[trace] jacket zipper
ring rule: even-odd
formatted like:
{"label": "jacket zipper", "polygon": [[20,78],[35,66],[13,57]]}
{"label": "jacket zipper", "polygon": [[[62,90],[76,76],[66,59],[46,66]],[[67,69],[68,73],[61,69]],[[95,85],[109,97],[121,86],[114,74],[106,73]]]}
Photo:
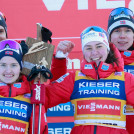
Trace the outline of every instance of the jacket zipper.
{"label": "jacket zipper", "polygon": [[[97,75],[97,80],[101,79],[100,78],[99,75],[98,70],[100,63],[100,61],[97,67],[94,65]],[[97,125],[94,125],[94,134],[96,134],[97,130]]]}
{"label": "jacket zipper", "polygon": [[9,84],[9,97],[11,97],[11,86]]}
{"label": "jacket zipper", "polygon": [[97,125],[94,125],[94,134],[96,134],[97,129]]}
{"label": "jacket zipper", "polygon": [[96,72],[97,76],[97,80],[101,79],[100,78],[99,75],[98,70],[100,63],[100,61],[98,65],[99,66],[96,66],[94,65]]}

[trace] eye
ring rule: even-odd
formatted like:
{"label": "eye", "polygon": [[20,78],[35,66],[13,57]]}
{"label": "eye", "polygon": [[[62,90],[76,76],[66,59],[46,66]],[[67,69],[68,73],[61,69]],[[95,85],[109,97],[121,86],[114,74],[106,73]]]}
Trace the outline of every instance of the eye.
{"label": "eye", "polygon": [[86,50],[90,50],[93,49],[89,47],[87,48],[86,49]]}
{"label": "eye", "polygon": [[4,31],[4,29],[0,29],[0,33],[3,33]]}
{"label": "eye", "polygon": [[86,51],[91,50],[92,50],[92,47],[88,46],[85,46],[84,50],[88,50]]}
{"label": "eye", "polygon": [[119,32],[119,29],[116,29],[112,32]]}
{"label": "eye", "polygon": [[2,67],[6,67],[6,64],[5,63],[1,63],[0,66]]}
{"label": "eye", "polygon": [[101,45],[97,45],[97,48],[101,48],[102,46]]}
{"label": "eye", "polygon": [[131,29],[127,29],[126,32],[132,32],[132,30]]}
{"label": "eye", "polygon": [[15,63],[14,63],[10,65],[12,66],[10,67],[17,67],[19,65]]}

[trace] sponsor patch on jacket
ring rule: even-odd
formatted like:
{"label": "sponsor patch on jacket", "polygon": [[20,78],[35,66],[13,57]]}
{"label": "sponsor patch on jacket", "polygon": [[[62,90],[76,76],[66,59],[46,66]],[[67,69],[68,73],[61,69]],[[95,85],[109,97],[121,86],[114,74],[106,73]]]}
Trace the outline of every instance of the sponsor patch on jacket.
{"label": "sponsor patch on jacket", "polygon": [[24,98],[31,98],[31,94],[29,93],[25,94],[24,93]]}
{"label": "sponsor patch on jacket", "polygon": [[78,76],[84,76],[86,75],[81,72],[80,73],[79,71]]}
{"label": "sponsor patch on jacket", "polygon": [[4,133],[8,134],[9,133],[15,134],[15,133],[19,134],[23,134],[26,133],[26,124],[22,122],[17,122],[15,119],[15,122],[12,118],[12,120],[5,119],[7,120],[4,119],[1,119],[0,122],[0,133],[6,134]]}
{"label": "sponsor patch on jacket", "polygon": [[85,64],[84,70],[85,69],[93,69],[92,65],[90,64]]}
{"label": "sponsor patch on jacket", "polygon": [[124,54],[126,57],[130,57],[131,56],[131,52],[124,52]]}
{"label": "sponsor patch on jacket", "polygon": [[68,73],[66,73],[66,74],[62,76],[58,79],[55,81],[59,83],[63,81],[65,77],[66,77],[70,74]]}
{"label": "sponsor patch on jacket", "polygon": [[103,64],[101,68],[101,69],[106,71],[107,70],[109,69],[109,65],[105,65]]}
{"label": "sponsor patch on jacket", "polygon": [[6,86],[8,84],[2,83],[0,83],[0,86]]}
{"label": "sponsor patch on jacket", "polygon": [[122,72],[115,72],[115,76],[122,76]]}
{"label": "sponsor patch on jacket", "polygon": [[14,84],[14,87],[19,88],[21,88],[21,83],[16,83],[18,84]]}
{"label": "sponsor patch on jacket", "polygon": [[96,99],[98,100],[86,100],[78,101],[77,106],[77,112],[79,115],[82,114],[86,115],[87,114],[98,114],[98,113],[100,114],[114,116],[112,115],[120,116],[121,114],[121,103],[120,101],[108,100],[100,100]]}

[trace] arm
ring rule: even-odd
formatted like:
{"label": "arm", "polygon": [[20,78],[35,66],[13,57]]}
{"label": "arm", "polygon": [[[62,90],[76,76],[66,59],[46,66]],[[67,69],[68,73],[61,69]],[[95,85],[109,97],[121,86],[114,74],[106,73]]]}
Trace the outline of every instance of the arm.
{"label": "arm", "polygon": [[66,61],[67,63],[66,58],[57,58],[56,59],[55,54],[52,59],[51,70],[52,75],[53,73],[53,78],[49,80],[51,81],[51,82],[57,79],[61,76],[65,74],[67,72],[67,68]]}
{"label": "arm", "polygon": [[66,59],[69,53],[71,52],[74,47],[74,43],[70,41],[63,41],[59,42],[59,43],[57,47],[56,54],[56,56],[55,54],[52,60],[51,71],[53,75],[53,79],[52,77],[51,82],[59,78],[60,76],[64,75],[67,71],[67,64],[66,66],[67,61]]}
{"label": "arm", "polygon": [[49,108],[57,105],[61,103],[65,103],[70,101],[70,98],[73,91],[74,86],[75,72],[71,72],[69,73],[68,73],[62,76],[57,80],[53,82],[48,85],[46,85],[46,91],[45,104],[46,108]]}

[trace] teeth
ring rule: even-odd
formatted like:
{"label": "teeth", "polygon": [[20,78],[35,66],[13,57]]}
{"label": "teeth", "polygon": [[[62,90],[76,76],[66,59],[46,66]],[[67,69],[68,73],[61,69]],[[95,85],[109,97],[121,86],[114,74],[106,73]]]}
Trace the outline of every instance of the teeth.
{"label": "teeth", "polygon": [[5,75],[5,77],[12,77],[12,75]]}
{"label": "teeth", "polygon": [[126,42],[118,42],[121,44],[126,44]]}
{"label": "teeth", "polygon": [[95,58],[91,60],[94,60],[92,61],[99,60],[99,58]]}

